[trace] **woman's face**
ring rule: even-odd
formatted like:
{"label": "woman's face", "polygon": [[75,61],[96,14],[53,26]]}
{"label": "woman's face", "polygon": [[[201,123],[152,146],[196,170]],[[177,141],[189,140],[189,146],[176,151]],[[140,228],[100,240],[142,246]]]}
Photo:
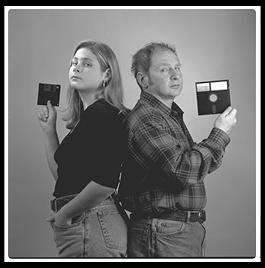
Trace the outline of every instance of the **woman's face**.
{"label": "woman's face", "polygon": [[100,65],[96,57],[89,49],[85,48],[80,48],[75,54],[71,62],[71,65],[69,71],[69,81],[72,88],[79,90],[93,90],[97,89],[102,82],[105,74],[101,70]]}

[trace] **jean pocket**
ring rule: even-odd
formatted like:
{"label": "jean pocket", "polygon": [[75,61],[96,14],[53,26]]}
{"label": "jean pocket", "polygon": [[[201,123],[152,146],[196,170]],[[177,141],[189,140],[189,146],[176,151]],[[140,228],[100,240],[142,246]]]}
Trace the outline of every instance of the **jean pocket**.
{"label": "jean pocket", "polygon": [[169,220],[162,220],[164,221],[160,223],[160,227],[157,229],[159,229],[159,233],[167,235],[172,235],[182,233],[185,228],[186,225],[185,222]]}
{"label": "jean pocket", "polygon": [[82,213],[72,218],[71,223],[70,225],[58,224],[55,223],[55,221],[51,223],[53,229],[66,229],[73,228],[80,225],[82,223],[85,216],[85,213]]}
{"label": "jean pocket", "polygon": [[114,211],[98,211],[97,214],[98,219],[102,234],[106,247],[113,249],[120,250],[126,250],[127,244],[127,227],[123,219],[119,213]]}

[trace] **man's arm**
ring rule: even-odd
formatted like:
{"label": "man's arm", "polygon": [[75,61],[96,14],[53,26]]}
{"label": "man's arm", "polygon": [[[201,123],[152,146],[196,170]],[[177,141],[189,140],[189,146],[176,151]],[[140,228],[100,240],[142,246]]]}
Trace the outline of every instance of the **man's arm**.
{"label": "man's arm", "polygon": [[162,176],[158,176],[160,180],[169,180],[179,186],[179,181],[183,184],[194,184],[201,180],[209,173],[218,168],[221,164],[225,149],[230,140],[229,136],[222,130],[214,127],[208,138],[197,144],[195,144],[189,149],[182,140],[173,137],[166,123],[157,116],[153,116],[147,120],[143,120],[141,126],[134,130],[134,134],[130,144],[133,147],[138,159],[149,166],[159,167],[162,172]]}

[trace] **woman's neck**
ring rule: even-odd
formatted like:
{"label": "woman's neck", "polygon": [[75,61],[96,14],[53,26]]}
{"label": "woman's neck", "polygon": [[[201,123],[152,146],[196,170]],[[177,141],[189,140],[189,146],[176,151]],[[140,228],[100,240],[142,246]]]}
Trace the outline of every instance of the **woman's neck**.
{"label": "woman's neck", "polygon": [[84,110],[89,106],[93,104],[94,102],[98,100],[98,94],[96,92],[92,92],[86,93],[88,92],[79,91],[79,95],[82,101]]}

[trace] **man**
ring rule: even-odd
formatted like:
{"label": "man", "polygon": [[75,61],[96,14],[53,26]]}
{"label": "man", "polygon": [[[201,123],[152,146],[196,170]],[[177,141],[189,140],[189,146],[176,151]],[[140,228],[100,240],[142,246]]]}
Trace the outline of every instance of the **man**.
{"label": "man", "polygon": [[208,138],[199,143],[195,144],[183,120],[183,112],[173,100],[182,92],[182,82],[181,64],[174,47],[164,43],[150,43],[141,49],[133,56],[132,71],[141,89],[141,95],[139,100],[128,117],[127,123],[128,131],[128,155],[124,165],[119,191],[119,195],[125,209],[131,212],[130,217],[128,252],[128,257],[202,257],[204,249],[205,231],[203,224],[206,218],[205,212],[206,198],[204,179],[207,174],[212,172],[219,167],[226,147],[230,141],[228,134],[236,121],[236,110],[230,107],[217,117]]}

